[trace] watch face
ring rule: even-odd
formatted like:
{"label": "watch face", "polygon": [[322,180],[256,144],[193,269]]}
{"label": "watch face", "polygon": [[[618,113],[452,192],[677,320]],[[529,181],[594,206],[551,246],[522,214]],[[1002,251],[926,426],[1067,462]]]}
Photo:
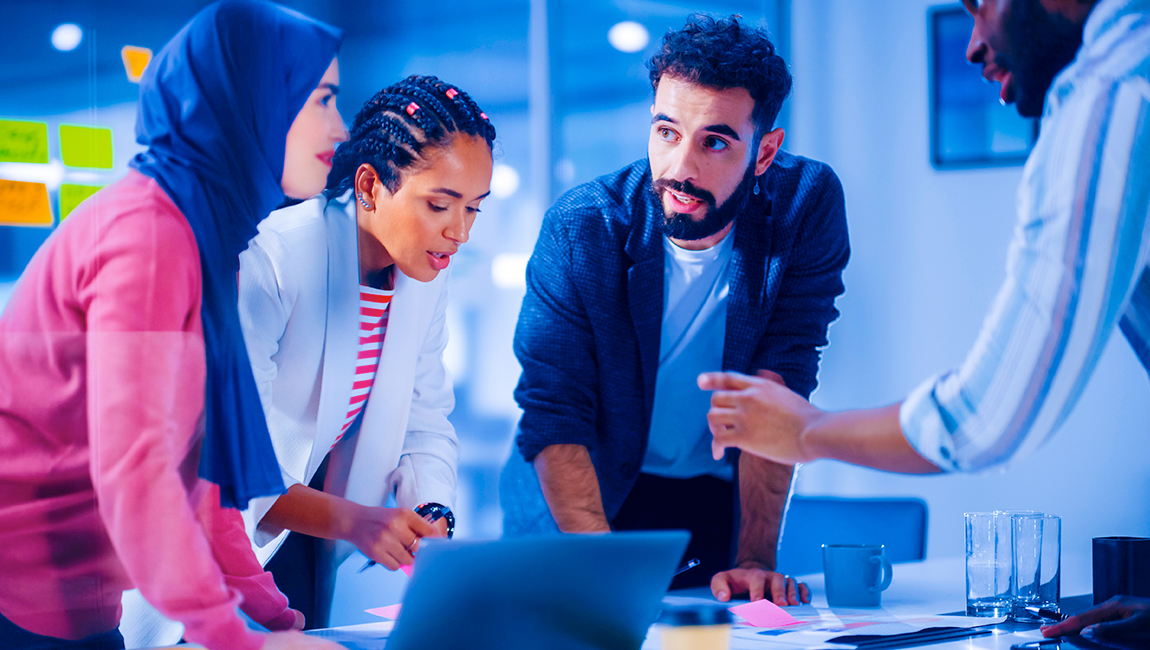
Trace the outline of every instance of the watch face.
{"label": "watch face", "polygon": [[455,525],[455,518],[449,507],[433,502],[427,502],[416,507],[414,510],[417,514],[425,518],[429,523],[433,523],[441,518],[445,519],[447,523],[447,536],[450,540],[453,536]]}

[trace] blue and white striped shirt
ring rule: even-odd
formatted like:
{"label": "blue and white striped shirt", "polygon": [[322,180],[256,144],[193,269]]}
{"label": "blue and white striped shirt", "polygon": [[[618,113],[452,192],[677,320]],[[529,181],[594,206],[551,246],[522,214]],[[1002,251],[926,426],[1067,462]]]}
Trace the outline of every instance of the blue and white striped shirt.
{"label": "blue and white striped shirt", "polygon": [[1031,453],[1060,427],[1080,396],[1112,332],[1119,326],[1145,367],[1150,371],[1150,113],[1150,0],[1100,0],[1085,23],[1084,42],[1075,60],[1056,78],[1047,96],[1039,139],[1026,164],[1018,196],[1019,219],[1009,251],[1006,280],[971,352],[960,368],[936,376],[916,388],[900,408],[900,421],[905,437],[918,452],[946,471],[974,471]]}

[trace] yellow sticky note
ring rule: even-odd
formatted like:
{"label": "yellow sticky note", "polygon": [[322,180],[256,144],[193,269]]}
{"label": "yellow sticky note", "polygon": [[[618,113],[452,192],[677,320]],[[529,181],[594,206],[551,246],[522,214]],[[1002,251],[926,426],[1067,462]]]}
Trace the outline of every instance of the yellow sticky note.
{"label": "yellow sticky note", "polygon": [[153,52],[147,48],[127,45],[122,48],[121,55],[129,82],[139,83],[145,68],[152,58]]}
{"label": "yellow sticky note", "polygon": [[45,164],[49,163],[48,148],[48,133],[47,124],[42,122],[19,121],[13,120],[0,120],[0,162],[38,163]]}
{"label": "yellow sticky note", "polygon": [[79,204],[104,186],[94,185],[61,184],[59,194],[59,202],[60,220],[63,221]]}
{"label": "yellow sticky note", "polygon": [[47,188],[45,184],[0,179],[0,224],[24,226],[52,226],[53,219],[48,200]]}
{"label": "yellow sticky note", "polygon": [[113,165],[112,132],[109,128],[61,124],[59,128],[61,157],[65,166],[74,167],[112,169]]}

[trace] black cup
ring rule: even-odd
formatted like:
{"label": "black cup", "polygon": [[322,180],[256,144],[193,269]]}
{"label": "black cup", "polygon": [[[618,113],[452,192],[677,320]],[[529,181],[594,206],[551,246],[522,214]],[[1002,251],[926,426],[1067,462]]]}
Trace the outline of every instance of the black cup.
{"label": "black cup", "polygon": [[1150,538],[1134,537],[1095,537],[1093,541],[1093,594],[1094,604],[1099,604],[1116,595],[1124,595],[1150,597]]}

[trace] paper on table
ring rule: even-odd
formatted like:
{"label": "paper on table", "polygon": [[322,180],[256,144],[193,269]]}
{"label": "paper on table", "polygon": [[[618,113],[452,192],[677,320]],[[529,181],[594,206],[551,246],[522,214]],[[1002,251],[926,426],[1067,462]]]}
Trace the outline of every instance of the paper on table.
{"label": "paper on table", "polygon": [[303,632],[310,636],[324,638],[338,643],[348,650],[384,650],[387,638],[396,624],[392,621],[381,621],[379,622],[334,628],[311,630]]}
{"label": "paper on table", "polygon": [[365,610],[366,613],[385,618],[393,619],[393,620],[397,619],[402,606],[402,604],[396,604],[388,606],[375,608]]}
{"label": "paper on table", "polygon": [[750,625],[756,627],[781,627],[798,622],[795,618],[769,600],[763,599],[728,608],[731,612],[741,617]]}
{"label": "paper on table", "polygon": [[[776,636],[770,634],[774,631],[757,628],[737,626],[731,630],[730,650],[837,650],[854,649],[852,645],[805,640],[796,638],[792,639],[792,635]],[[645,647],[641,650],[656,650]]]}
{"label": "paper on table", "polygon": [[797,624],[773,630],[734,629],[733,637],[749,638],[751,634],[757,636],[768,635],[772,642],[800,646],[811,646],[828,643],[832,639],[837,639],[846,635],[868,635],[885,636],[917,632],[927,628],[967,628],[1001,623],[1005,618],[984,618],[934,615],[912,616],[894,616],[884,610],[833,610],[803,607],[808,610],[815,609],[816,615],[812,616],[800,613]]}

